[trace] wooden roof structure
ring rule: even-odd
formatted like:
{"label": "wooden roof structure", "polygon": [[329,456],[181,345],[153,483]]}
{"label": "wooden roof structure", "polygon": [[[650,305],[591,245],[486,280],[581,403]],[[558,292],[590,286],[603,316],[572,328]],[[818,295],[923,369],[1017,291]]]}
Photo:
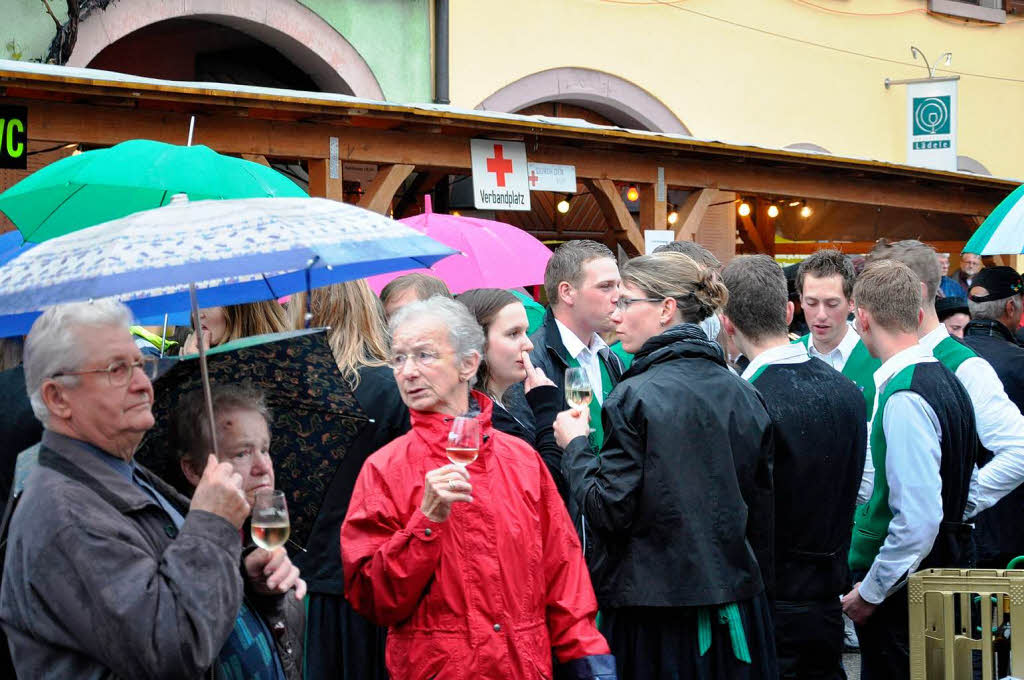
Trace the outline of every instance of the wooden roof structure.
{"label": "wooden roof structure", "polygon": [[[342,95],[217,84],[162,81],[107,72],[0,60],[0,102],[28,107],[30,151],[65,143],[106,146],[137,137],[184,144],[191,116],[196,116],[195,141],[223,153],[304,162],[309,168],[310,194],[342,200],[341,162],[375,163],[379,170],[358,203],[379,213],[392,209],[397,189],[416,171],[414,191],[424,193],[447,174],[470,175],[470,138],[478,137],[525,142],[530,161],[574,165],[578,180],[594,199],[604,224],[595,230],[565,232],[533,228],[539,237],[596,235],[610,244],[619,243],[630,254],[643,251],[642,229],[668,228],[666,200],[657,200],[655,186],[660,172],[668,188],[690,191],[673,228],[678,238],[691,238],[718,191],[764,198],[779,196],[965,218],[976,224],[1019,184],[1011,180],[811,152],[784,150],[591,124],[581,120],[457,109],[449,106],[370,101]],[[756,206],[753,216],[737,223],[743,240],[760,252],[775,253],[775,227],[759,217],[761,206]],[[621,196],[622,184],[637,184],[641,194],[639,218],[634,220]],[[833,236],[824,229],[802,236],[823,241]],[[963,243],[969,232],[948,244]]]}

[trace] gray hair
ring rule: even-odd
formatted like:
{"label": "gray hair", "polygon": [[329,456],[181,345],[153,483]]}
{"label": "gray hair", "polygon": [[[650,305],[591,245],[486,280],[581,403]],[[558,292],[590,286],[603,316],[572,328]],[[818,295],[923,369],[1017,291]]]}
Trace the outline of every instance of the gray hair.
{"label": "gray hair", "polygon": [[976,319],[999,321],[1003,316],[1005,309],[1005,304],[1007,300],[1012,300],[1016,311],[1019,311],[1024,304],[1019,293],[1015,295],[997,300],[992,300],[981,302],[976,302],[968,298],[969,307],[972,319]]}
{"label": "gray hair", "polygon": [[463,303],[444,296],[436,295],[428,299],[408,304],[397,311],[392,317],[389,323],[389,329],[392,336],[405,324],[416,319],[427,318],[444,324],[448,330],[450,341],[460,361],[468,358],[474,354],[482,358],[485,339],[484,332],[474,316]]}
{"label": "gray hair", "polygon": [[[84,356],[78,332],[85,327],[123,327],[127,333],[132,320],[132,313],[124,304],[111,298],[106,298],[93,301],[68,303],[49,307],[35,320],[26,339],[23,352],[26,387],[34,414],[45,427],[50,415],[42,397],[42,384],[56,373],[77,369],[89,358]],[[78,376],[68,376],[61,379],[74,386]]]}

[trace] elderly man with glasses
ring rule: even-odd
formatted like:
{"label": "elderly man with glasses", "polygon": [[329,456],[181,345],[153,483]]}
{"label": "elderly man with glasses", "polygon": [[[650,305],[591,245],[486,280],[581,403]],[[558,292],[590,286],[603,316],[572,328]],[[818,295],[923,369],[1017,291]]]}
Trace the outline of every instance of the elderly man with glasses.
{"label": "elderly man with glasses", "polygon": [[[7,636],[13,664],[19,677],[200,677],[208,672],[235,626],[243,592],[240,528],[250,510],[237,473],[211,456],[190,503],[146,469],[134,463],[133,456],[146,431],[155,424],[152,413],[154,361],[143,357],[129,333],[130,311],[118,302],[104,300],[51,307],[34,324],[24,347],[26,385],[34,413],[44,426],[38,468],[31,472],[11,522],[0,596],[0,621]],[[278,596],[293,585],[280,569],[252,564],[247,557],[244,573],[253,574],[244,586]]]}

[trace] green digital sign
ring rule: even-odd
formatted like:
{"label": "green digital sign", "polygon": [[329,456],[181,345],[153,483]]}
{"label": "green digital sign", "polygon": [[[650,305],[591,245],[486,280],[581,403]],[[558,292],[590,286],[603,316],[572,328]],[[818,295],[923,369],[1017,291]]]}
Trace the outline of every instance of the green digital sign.
{"label": "green digital sign", "polygon": [[0,168],[9,169],[27,169],[27,148],[28,144],[27,123],[27,108],[16,106],[0,106]]}

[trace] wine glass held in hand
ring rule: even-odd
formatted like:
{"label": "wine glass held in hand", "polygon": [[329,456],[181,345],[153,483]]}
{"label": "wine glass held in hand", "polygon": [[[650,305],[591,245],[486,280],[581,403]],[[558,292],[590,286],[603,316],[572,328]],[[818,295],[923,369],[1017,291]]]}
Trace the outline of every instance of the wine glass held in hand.
{"label": "wine glass held in hand", "polygon": [[446,449],[448,459],[454,464],[464,468],[476,460],[480,445],[480,430],[478,421],[474,418],[466,417],[455,417],[449,435]]}
{"label": "wine glass held in hand", "polygon": [[[588,414],[590,404],[593,398],[593,390],[585,369],[578,367],[567,368],[565,375],[565,395],[567,404],[573,409]],[[591,434],[595,431],[590,429]]]}
{"label": "wine glass held in hand", "polygon": [[251,535],[254,542],[260,547],[271,552],[281,546],[287,541],[290,533],[290,522],[284,493],[279,490],[266,490],[257,492],[253,503],[251,519]]}

